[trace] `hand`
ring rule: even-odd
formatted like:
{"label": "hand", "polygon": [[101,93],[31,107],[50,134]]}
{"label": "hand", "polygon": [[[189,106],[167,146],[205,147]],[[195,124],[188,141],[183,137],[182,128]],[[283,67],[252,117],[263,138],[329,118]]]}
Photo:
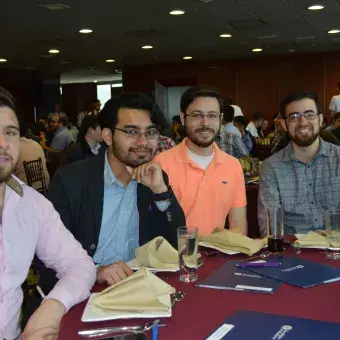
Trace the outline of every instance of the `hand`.
{"label": "hand", "polygon": [[121,281],[132,274],[133,273],[132,269],[125,264],[125,263],[120,261],[107,266],[100,266],[97,270],[97,282],[101,284],[105,284],[112,285],[116,283]]}
{"label": "hand", "polygon": [[60,324],[63,316],[65,312],[65,306],[59,301],[52,299],[46,299],[30,318],[22,335],[21,340],[57,340],[59,332]]}
{"label": "hand", "polygon": [[150,162],[133,169],[128,166],[126,167],[131,177],[131,178],[144,185],[151,189],[153,193],[158,194],[162,193],[167,191],[168,189],[164,182],[162,171],[160,165],[157,163]]}

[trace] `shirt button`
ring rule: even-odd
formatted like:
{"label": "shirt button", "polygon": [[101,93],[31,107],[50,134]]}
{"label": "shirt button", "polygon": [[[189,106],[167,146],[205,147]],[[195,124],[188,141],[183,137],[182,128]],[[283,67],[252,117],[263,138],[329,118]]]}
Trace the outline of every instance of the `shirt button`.
{"label": "shirt button", "polygon": [[96,249],[96,245],[95,244],[91,244],[93,245],[90,245],[90,249],[92,250]]}
{"label": "shirt button", "polygon": [[315,222],[316,221],[319,219],[315,218]]}
{"label": "shirt button", "polygon": [[308,165],[307,168],[310,168],[310,165]]}
{"label": "shirt button", "polygon": [[311,182],[309,185],[310,186],[312,186]]}
{"label": "shirt button", "polygon": [[312,206],[314,203],[315,202],[311,202]]}

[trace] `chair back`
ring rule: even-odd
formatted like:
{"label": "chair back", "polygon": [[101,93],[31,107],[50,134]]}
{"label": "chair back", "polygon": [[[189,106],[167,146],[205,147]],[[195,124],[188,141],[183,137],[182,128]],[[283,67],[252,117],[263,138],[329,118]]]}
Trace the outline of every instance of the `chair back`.
{"label": "chair back", "polygon": [[40,183],[39,187],[35,188],[36,190],[44,195],[46,195],[47,191],[46,182],[43,167],[42,160],[43,159],[39,158],[38,159],[30,161],[24,161],[23,163],[25,172],[27,179],[27,184],[32,187],[34,182],[35,183]]}

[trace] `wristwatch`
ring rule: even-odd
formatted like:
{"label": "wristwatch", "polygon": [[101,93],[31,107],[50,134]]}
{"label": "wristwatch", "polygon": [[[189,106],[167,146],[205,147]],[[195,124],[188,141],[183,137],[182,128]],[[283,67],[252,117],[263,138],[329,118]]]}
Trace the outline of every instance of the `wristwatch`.
{"label": "wristwatch", "polygon": [[168,190],[167,191],[159,194],[153,194],[155,202],[156,201],[165,201],[171,199],[173,195],[173,193],[172,189],[170,185],[167,186]]}

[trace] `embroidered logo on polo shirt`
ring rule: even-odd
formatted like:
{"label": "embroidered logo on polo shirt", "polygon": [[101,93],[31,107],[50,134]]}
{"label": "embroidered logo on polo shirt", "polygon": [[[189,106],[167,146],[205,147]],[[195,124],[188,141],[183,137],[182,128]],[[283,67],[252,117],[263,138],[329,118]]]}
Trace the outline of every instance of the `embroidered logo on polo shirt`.
{"label": "embroidered logo on polo shirt", "polygon": [[227,184],[227,181],[223,180],[222,183],[223,184]]}

